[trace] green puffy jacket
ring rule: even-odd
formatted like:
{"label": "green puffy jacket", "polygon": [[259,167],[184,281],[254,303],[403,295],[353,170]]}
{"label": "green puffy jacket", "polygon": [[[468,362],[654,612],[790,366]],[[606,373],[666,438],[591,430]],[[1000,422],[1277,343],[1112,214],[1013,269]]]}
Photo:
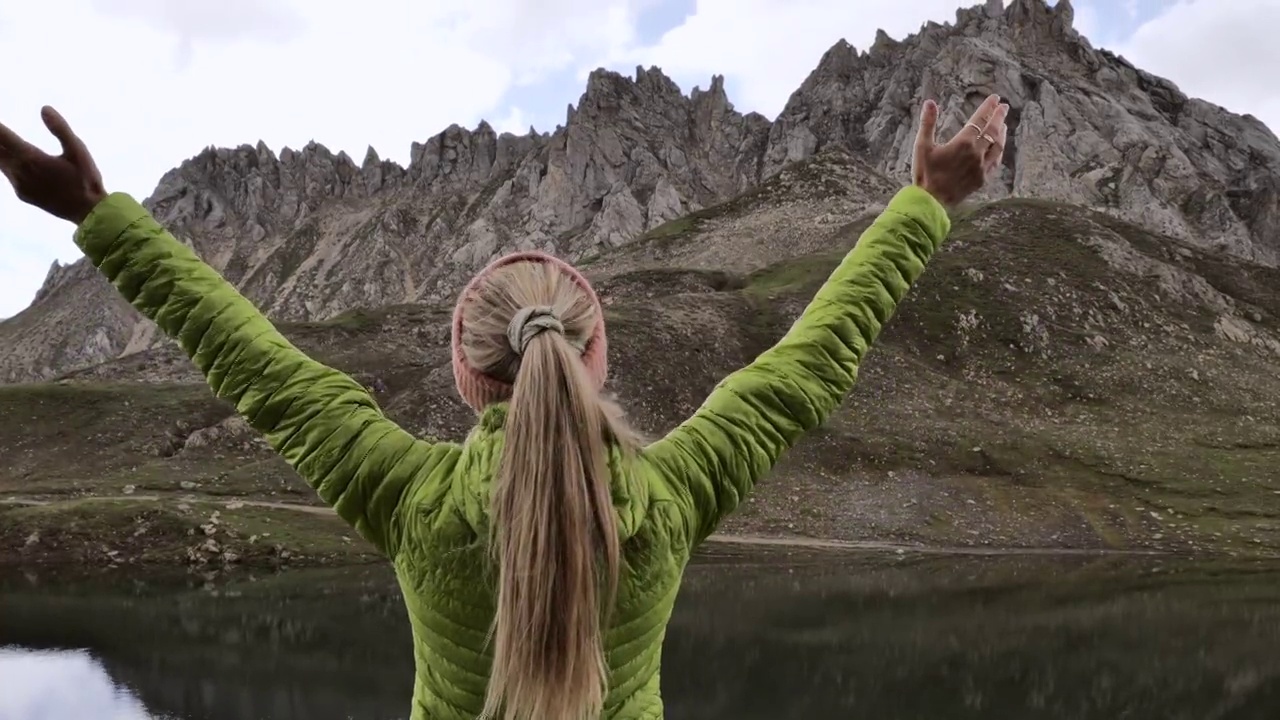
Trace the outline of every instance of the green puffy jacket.
{"label": "green puffy jacket", "polygon": [[[416,678],[411,717],[415,720],[473,720],[482,708],[490,663],[486,640],[495,607],[494,572],[486,550],[489,497],[500,454],[506,406],[490,406],[462,444],[414,437],[385,417],[361,384],[299,352],[235,288],[166,231],[131,197],[117,193],[106,198],[78,228],[76,243],[128,301],[181,344],[219,397],[230,402],[347,523],[392,560],[405,598],[414,635]],[[628,463],[612,458],[614,495],[625,562],[613,622],[606,639],[611,678],[604,717],[620,720],[658,719],[663,716],[658,674],[664,633],[689,556],[792,444],[823,422],[853,386],[864,355],[951,228],[946,211],[924,190],[907,186],[891,201],[778,344],[720,383],[695,414]]]}

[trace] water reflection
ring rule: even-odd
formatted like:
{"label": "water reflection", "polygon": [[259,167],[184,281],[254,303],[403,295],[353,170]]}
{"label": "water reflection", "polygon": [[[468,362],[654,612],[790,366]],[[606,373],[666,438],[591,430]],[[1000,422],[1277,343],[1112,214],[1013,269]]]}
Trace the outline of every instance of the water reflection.
{"label": "water reflection", "polygon": [[140,700],[110,677],[105,668],[85,651],[36,651],[0,646],[0,720],[62,720],[66,718],[91,718],[105,720],[161,720],[149,712]]}
{"label": "water reflection", "polygon": [[[1259,565],[1068,558],[901,558],[721,553],[705,557],[689,574],[663,656],[668,718],[801,719],[865,717],[881,720],[1042,719],[1276,720],[1280,702],[1280,568]],[[407,623],[394,583],[383,567],[356,570],[312,571],[205,586],[188,578],[178,585],[151,579],[122,590],[117,575],[71,585],[31,576],[0,578],[0,643],[38,650],[32,654],[0,653],[0,720],[41,720],[72,717],[117,720],[390,720],[404,717],[413,680]]]}

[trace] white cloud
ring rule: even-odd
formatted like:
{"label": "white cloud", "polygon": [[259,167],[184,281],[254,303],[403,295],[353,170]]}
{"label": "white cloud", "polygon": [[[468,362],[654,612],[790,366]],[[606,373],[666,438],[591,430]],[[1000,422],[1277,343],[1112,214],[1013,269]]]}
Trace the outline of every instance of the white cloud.
{"label": "white cloud", "polygon": [[459,5],[457,29],[514,69],[516,84],[533,84],[550,72],[573,66],[583,58],[592,59],[623,51],[637,42],[637,23],[642,12],[662,4],[664,0],[617,0],[595,3],[585,0],[473,0]]}
{"label": "white cloud", "polygon": [[1274,28],[1280,25],[1280,0],[1180,0],[1140,26],[1128,39],[1113,49],[1142,69],[1174,81],[1185,94],[1218,103],[1232,112],[1253,114],[1269,126],[1275,134],[1280,134],[1280,84],[1274,80],[1280,65],[1280,44],[1275,41]]}
{"label": "white cloud", "polygon": [[171,31],[181,39],[200,40],[265,40],[278,42],[296,39],[306,27],[306,19],[285,0],[222,0],[218,4],[181,0],[91,0],[91,7],[104,16],[138,20],[162,31]]}
{"label": "white cloud", "polygon": [[823,53],[842,37],[863,50],[871,45],[878,27],[897,39],[918,31],[925,21],[954,22],[956,9],[977,4],[976,0],[747,0],[698,0],[696,12],[682,25],[670,31],[655,46],[633,51],[630,57],[648,64],[656,64],[669,74],[683,78],[706,78],[713,74],[723,74],[735,81],[735,106],[775,117],[791,94],[817,64]]}
{"label": "white cloud", "polygon": [[1089,40],[1091,44],[1097,47],[1102,36],[1102,23],[1096,8],[1090,5],[1074,4],[1075,14],[1073,25],[1077,32]]}
{"label": "white cloud", "polygon": [[521,108],[517,107],[511,107],[506,116],[492,124],[495,130],[499,133],[509,132],[515,134],[523,134],[528,132],[531,123]]}
{"label": "white cloud", "polygon": [[91,0],[91,7],[105,16],[139,21],[163,32],[172,33],[175,37],[173,58],[178,68],[186,69],[194,61],[195,43],[199,41],[254,41],[283,42],[297,39],[306,27],[306,21],[284,0],[224,0],[219,4],[178,0]]}

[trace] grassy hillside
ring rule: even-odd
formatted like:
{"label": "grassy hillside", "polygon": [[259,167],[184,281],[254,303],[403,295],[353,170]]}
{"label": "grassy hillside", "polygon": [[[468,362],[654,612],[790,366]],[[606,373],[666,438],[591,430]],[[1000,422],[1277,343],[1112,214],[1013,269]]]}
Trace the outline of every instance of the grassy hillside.
{"label": "grassy hillside", "polygon": [[[856,391],[828,425],[805,440],[725,528],[730,532],[969,545],[1273,552],[1280,543],[1280,271],[1228,261],[1088,210],[1017,198],[956,212],[953,234],[869,356]],[[141,512],[163,513],[181,531],[207,519],[191,503],[241,501],[315,503],[312,493],[217,402],[174,349],[139,354],[45,384],[0,386],[0,497],[54,501],[43,507],[0,506],[0,556],[60,558],[78,543],[63,516],[81,517],[87,505],[60,503],[89,496],[123,497],[92,531],[105,544],[123,542]],[[814,218],[828,197],[868,184],[847,165],[815,162],[746,197],[656,229],[646,238],[588,262],[608,309],[613,385],[641,429],[656,435],[693,411],[716,382],[778,339],[874,215],[875,207],[794,226],[792,217]],[[461,438],[473,417],[454,395],[448,364],[448,307],[400,306],[353,312],[327,322],[283,326],[302,348],[382,389],[376,395],[387,412],[415,432]],[[341,555],[344,530],[319,515],[250,506],[220,512],[227,523],[252,510],[293,526],[294,554],[319,546],[323,558]],[[173,509],[184,496],[189,513]]]}

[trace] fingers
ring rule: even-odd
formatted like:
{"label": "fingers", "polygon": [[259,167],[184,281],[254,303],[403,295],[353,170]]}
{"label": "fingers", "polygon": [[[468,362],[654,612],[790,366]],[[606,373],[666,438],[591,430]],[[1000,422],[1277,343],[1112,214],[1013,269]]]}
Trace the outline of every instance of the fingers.
{"label": "fingers", "polygon": [[0,123],[0,161],[4,161],[23,156],[36,148],[22,138],[6,126]]}
{"label": "fingers", "polygon": [[997,106],[991,115],[987,123],[983,125],[984,133],[993,135],[1000,125],[1004,125],[1009,109],[1009,104],[998,103]]}
{"label": "fingers", "polygon": [[86,167],[91,161],[90,156],[86,146],[71,129],[68,122],[52,106],[44,106],[41,111],[41,117],[46,127],[58,140],[65,156],[79,167]]}
{"label": "fingers", "polygon": [[984,129],[1000,106],[1000,96],[997,94],[990,94],[977,109],[968,121]]}
{"label": "fingers", "polygon": [[996,134],[1004,125],[1010,107],[1006,104],[999,104],[989,119],[983,130],[975,140],[975,148],[979,155],[984,156],[994,147],[1003,147],[1003,141],[997,138]]}
{"label": "fingers", "polygon": [[1003,150],[1007,136],[1007,129],[1005,120],[1009,111],[1009,105],[997,102],[997,105],[988,117],[987,121],[982,130],[972,141],[972,151],[980,161],[982,172],[987,175],[997,166],[1002,159]]}
{"label": "fingers", "polygon": [[980,136],[987,131],[987,127],[1000,107],[1000,96],[996,94],[990,94],[970,117],[965,127],[956,137],[964,136],[968,140],[972,140]]}
{"label": "fingers", "polygon": [[917,153],[932,147],[935,143],[937,122],[939,111],[936,102],[930,99],[925,101],[922,108],[919,128],[916,140],[915,147]]}
{"label": "fingers", "polygon": [[990,173],[996,169],[1002,164],[1004,151],[1006,145],[1008,128],[1002,117],[999,125],[993,130],[987,133],[994,140],[986,149],[983,158],[983,167],[986,173]]}

